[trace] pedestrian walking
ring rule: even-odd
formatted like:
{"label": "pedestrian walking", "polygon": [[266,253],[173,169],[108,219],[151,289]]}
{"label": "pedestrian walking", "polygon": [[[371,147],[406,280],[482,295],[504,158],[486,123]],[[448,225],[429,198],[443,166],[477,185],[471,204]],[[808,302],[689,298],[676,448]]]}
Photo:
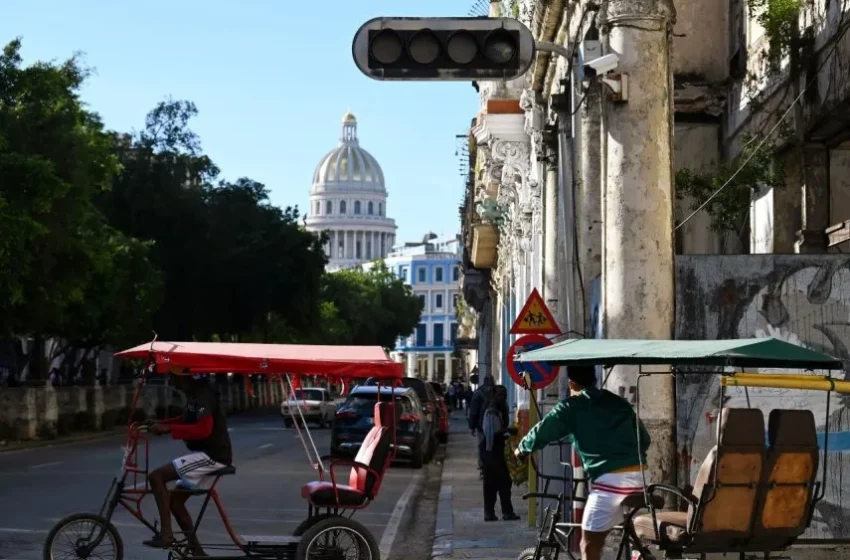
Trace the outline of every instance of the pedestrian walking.
{"label": "pedestrian walking", "polygon": [[[482,428],[483,416],[491,397],[492,390],[495,385],[494,377],[490,374],[486,374],[482,380],[481,385],[473,394],[470,402],[468,418],[468,424],[473,436],[477,436],[479,443],[478,466],[480,476],[483,480],[483,463],[481,455],[481,443],[484,438]],[[504,418],[508,418],[509,415],[506,401],[503,405]]]}
{"label": "pedestrian walking", "polygon": [[505,455],[505,445],[506,439],[514,429],[510,429],[505,411],[507,407],[507,389],[502,385],[496,385],[490,393],[490,398],[483,415],[482,425],[483,439],[479,444],[483,467],[483,488],[485,521],[496,521],[495,507],[498,496],[500,502],[503,520],[516,520],[520,519],[513,509],[511,498],[512,481]]}

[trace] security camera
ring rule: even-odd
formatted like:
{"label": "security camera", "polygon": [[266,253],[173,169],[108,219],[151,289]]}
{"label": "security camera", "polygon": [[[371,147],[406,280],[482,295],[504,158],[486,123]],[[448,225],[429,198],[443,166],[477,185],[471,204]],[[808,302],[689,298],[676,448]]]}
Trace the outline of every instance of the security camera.
{"label": "security camera", "polygon": [[594,77],[598,75],[605,75],[618,67],[619,61],[619,57],[615,54],[607,54],[584,63],[583,68],[586,77]]}

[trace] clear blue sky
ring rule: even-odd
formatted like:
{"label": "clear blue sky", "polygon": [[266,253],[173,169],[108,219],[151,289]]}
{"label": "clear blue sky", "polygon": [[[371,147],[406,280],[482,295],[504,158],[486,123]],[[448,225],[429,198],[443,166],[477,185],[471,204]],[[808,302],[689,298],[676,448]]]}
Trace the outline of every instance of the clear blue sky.
{"label": "clear blue sky", "polygon": [[141,3],[118,0],[13,0],[3,2],[0,39],[4,44],[20,35],[26,64],[39,60],[64,60],[79,50],[85,53],[85,63],[95,70],[81,96],[111,129],[128,131],[141,128],[147,111],[166,96],[194,101],[200,112],[192,127],[201,137],[203,147],[229,180],[247,176],[266,184],[276,205],[297,205],[304,212],[314,167],[323,155],[337,145],[342,115],[349,109],[358,117],[360,142],[382,164],[389,192],[388,214],[399,223],[398,241],[419,239],[427,230],[453,235],[459,228],[457,208],[463,195],[454,135],[465,132],[478,109],[477,95],[469,83],[389,83],[374,81],[359,73],[351,57],[351,37],[362,22],[379,15],[466,16],[474,0],[204,0],[149,0]]}

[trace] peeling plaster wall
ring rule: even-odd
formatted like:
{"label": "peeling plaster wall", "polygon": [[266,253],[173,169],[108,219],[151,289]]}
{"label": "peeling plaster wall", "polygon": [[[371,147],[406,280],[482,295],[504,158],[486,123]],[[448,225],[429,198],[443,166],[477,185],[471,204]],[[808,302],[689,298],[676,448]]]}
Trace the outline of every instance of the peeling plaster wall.
{"label": "peeling plaster wall", "polygon": [[[716,124],[704,123],[676,123],[674,138],[674,167],[676,172],[685,167],[699,171],[720,159],[719,146],[720,127]],[[683,254],[710,254],[720,252],[718,237],[710,228],[710,217],[707,212],[699,212],[681,229]],[[675,221],[682,221],[692,212],[693,202],[690,198],[675,201]]]}
{"label": "peeling plaster wall", "polygon": [[830,198],[829,202],[830,210],[830,224],[836,224],[850,219],[850,142],[846,142],[830,153]]}
{"label": "peeling plaster wall", "polygon": [[[850,255],[715,255],[711,256],[678,256],[676,262],[676,339],[721,339],[771,336],[850,360]],[[850,397],[835,395],[830,404],[829,427],[830,436],[826,496],[818,506],[811,528],[806,533],[806,538],[850,538],[850,481],[850,443]],[[680,450],[680,479],[692,480],[708,451],[714,444],[714,423],[719,406],[717,376],[681,375],[678,384],[678,446]],[[825,432],[826,392],[749,388],[750,403],[767,413],[774,408],[812,409],[820,432]],[[747,399],[743,389],[729,389],[725,406],[747,407]]]}
{"label": "peeling plaster wall", "polygon": [[728,77],[728,1],[679,0],[675,3],[677,18],[674,30],[673,51],[674,55],[673,66],[674,74],[696,74],[708,81],[722,81]]}

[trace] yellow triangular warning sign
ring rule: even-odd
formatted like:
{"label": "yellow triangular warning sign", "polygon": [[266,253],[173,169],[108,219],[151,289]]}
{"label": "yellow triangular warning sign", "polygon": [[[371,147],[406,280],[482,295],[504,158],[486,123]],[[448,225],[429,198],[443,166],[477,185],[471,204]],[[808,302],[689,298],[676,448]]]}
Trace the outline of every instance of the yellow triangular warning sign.
{"label": "yellow triangular warning sign", "polygon": [[519,314],[510,331],[511,334],[561,334],[561,331],[551,313],[536,288],[532,292]]}

